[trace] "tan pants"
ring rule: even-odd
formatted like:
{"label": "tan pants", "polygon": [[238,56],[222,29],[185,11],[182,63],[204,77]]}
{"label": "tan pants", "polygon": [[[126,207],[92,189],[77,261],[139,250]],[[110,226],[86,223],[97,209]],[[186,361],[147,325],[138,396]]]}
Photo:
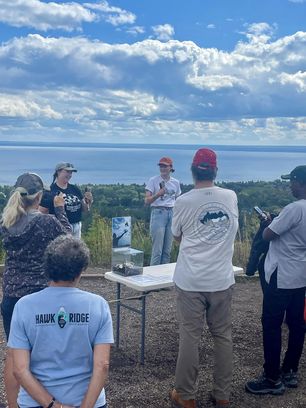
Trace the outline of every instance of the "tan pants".
{"label": "tan pants", "polygon": [[205,312],[208,326],[213,338],[214,344],[214,379],[213,394],[214,398],[222,400],[229,400],[232,380],[232,349],[231,320],[231,304],[233,287],[223,291],[215,292],[191,292],[182,290],[176,286],[177,296],[177,313],[179,324],[179,352],[176,369],[175,380],[175,387],[183,399],[194,399],[196,394],[199,365],[199,347],[200,339],[203,329]]}

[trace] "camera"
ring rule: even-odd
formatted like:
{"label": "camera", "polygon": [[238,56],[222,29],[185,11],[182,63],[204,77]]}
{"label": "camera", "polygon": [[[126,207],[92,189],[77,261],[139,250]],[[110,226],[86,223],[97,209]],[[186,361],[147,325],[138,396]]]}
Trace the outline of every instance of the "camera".
{"label": "camera", "polygon": [[266,221],[268,219],[267,215],[263,212],[264,211],[257,206],[254,206],[254,210],[261,219]]}

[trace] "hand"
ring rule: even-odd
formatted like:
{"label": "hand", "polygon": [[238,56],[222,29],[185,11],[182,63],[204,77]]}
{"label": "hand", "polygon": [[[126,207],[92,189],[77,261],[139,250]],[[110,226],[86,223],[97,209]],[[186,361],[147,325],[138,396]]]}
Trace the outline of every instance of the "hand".
{"label": "hand", "polygon": [[157,196],[160,197],[165,195],[166,191],[164,187],[162,188],[157,192]]}
{"label": "hand", "polygon": [[64,195],[61,191],[58,195],[54,196],[54,201],[53,199],[54,207],[64,207],[65,205],[65,193]]}
{"label": "hand", "polygon": [[84,200],[87,205],[91,205],[93,202],[93,196],[91,192],[90,191],[86,191],[84,194]]}

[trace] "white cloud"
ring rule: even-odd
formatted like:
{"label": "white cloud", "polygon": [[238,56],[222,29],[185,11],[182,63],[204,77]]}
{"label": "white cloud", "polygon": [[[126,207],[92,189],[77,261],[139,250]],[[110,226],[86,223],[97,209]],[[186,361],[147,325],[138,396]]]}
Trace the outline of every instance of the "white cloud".
{"label": "white cloud", "polygon": [[117,7],[112,7],[105,1],[98,3],[88,3],[82,4],[75,2],[64,3],[48,2],[48,3],[38,0],[16,0],[12,1],[0,0],[0,22],[16,27],[31,27],[43,31],[60,29],[65,31],[82,30],[82,23],[90,23],[97,22],[101,20],[105,21],[115,26],[127,24],[132,24],[136,21],[136,16],[130,12]]}
{"label": "white cloud", "polygon": [[163,25],[159,25],[151,27],[155,37],[155,38],[161,41],[169,41],[174,35],[175,34],[174,29],[170,24],[165,24]]}
{"label": "white cloud", "polygon": [[[151,140],[169,142],[174,140],[178,143],[191,139],[195,143],[208,140],[218,143],[233,143],[245,140],[249,143],[287,142],[296,143],[306,142],[305,124],[306,120],[306,32],[300,32],[276,40],[268,39],[260,40],[261,35],[270,31],[270,27],[263,24],[249,28],[244,42],[240,42],[230,53],[211,48],[202,48],[191,42],[146,40],[132,44],[109,44],[82,38],[60,38],[44,37],[38,34],[12,40],[0,45],[0,87],[2,91],[0,99],[1,130],[2,138],[27,132],[36,135],[40,132],[57,136],[72,134],[77,140],[83,137],[123,141]],[[14,117],[16,125],[11,125]]]}
{"label": "white cloud", "polygon": [[305,3],[306,1],[306,0],[288,0],[289,2],[296,3]]}
{"label": "white cloud", "polygon": [[118,7],[110,6],[107,1],[102,1],[96,4],[94,3],[87,3],[83,4],[88,8],[101,12],[104,17],[106,21],[115,26],[126,24],[133,24],[136,20],[136,16],[132,13],[128,11],[122,9]]}
{"label": "white cloud", "polygon": [[127,29],[126,30],[127,33],[135,36],[139,34],[144,34],[145,32],[145,28],[142,26],[132,26]]}
{"label": "white cloud", "polygon": [[215,24],[208,24],[206,28],[209,29],[215,29],[216,28]]}

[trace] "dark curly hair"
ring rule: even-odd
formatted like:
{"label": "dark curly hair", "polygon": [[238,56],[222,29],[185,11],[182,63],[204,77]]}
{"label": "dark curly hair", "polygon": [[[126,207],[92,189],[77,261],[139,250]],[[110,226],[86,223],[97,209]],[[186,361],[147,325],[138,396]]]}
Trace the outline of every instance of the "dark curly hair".
{"label": "dark curly hair", "polygon": [[88,247],[82,240],[75,238],[70,235],[62,235],[58,237],[47,246],[44,256],[45,271],[50,279],[55,282],[62,281],[66,281],[73,282],[88,266],[90,258],[90,253]]}

